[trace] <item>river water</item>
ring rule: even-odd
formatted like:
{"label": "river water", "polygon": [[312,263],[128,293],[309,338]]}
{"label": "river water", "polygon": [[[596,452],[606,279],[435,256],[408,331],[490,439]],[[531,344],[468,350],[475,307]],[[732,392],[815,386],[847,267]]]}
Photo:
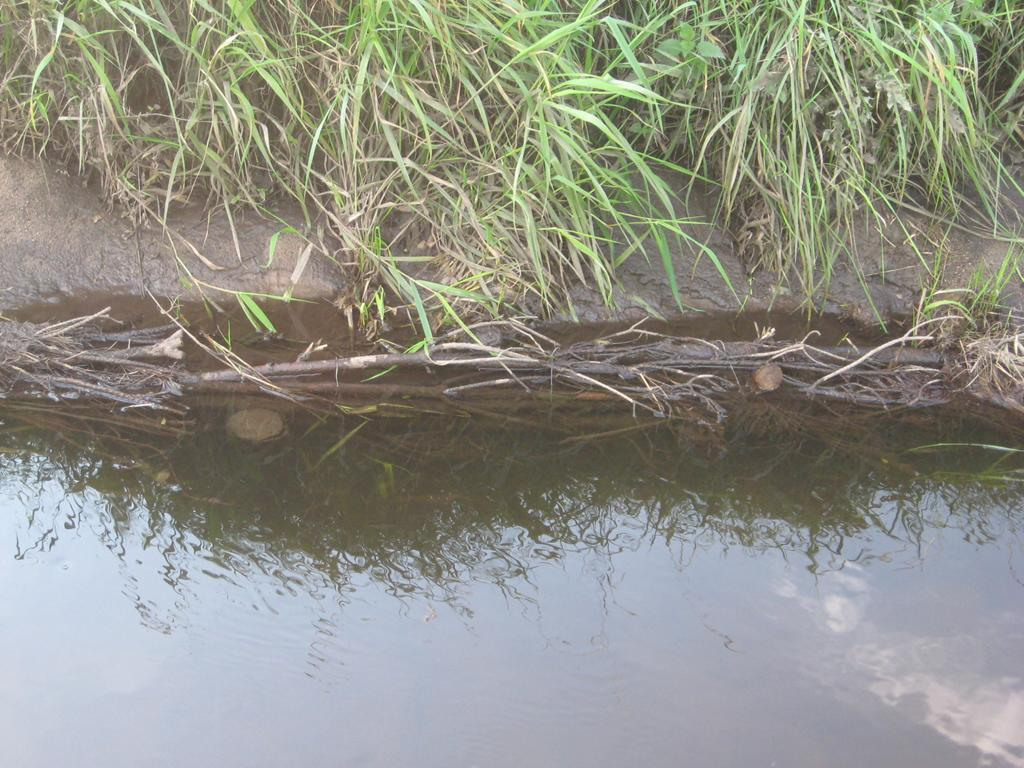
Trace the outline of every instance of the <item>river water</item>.
{"label": "river water", "polygon": [[329,426],[260,447],[230,441],[215,429],[164,447],[117,448],[11,424],[0,444],[0,760],[3,766],[930,766],[1024,766],[1024,488],[1013,481],[1012,455],[966,446],[919,453],[911,436],[853,453],[806,440],[740,442],[712,455],[664,437],[586,447],[522,435],[419,435],[398,445],[385,435],[338,444],[339,428]]}

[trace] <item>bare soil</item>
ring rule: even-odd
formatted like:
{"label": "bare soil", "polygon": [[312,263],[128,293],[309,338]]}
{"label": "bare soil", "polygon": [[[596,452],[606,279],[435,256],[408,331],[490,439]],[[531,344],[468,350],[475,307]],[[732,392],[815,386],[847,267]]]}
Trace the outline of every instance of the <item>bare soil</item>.
{"label": "bare soil", "polygon": [[[971,227],[953,226],[909,210],[890,216],[882,230],[865,214],[847,230],[843,252],[829,255],[834,264],[830,282],[816,291],[810,308],[795,276],[781,281],[778,275],[759,270],[750,275],[738,255],[732,238],[717,215],[717,197],[712,189],[690,189],[676,211],[681,218],[693,222],[683,227],[686,233],[715,253],[736,292],[729,289],[714,262],[697,246],[684,246],[676,255],[677,275],[683,306],[680,310],[671,292],[655,245],[646,243],[643,253],[626,261],[616,274],[619,280],[611,309],[588,286],[578,286],[572,296],[575,313],[562,319],[585,322],[638,319],[647,315],[669,320],[707,313],[728,312],[790,314],[811,309],[820,315],[845,320],[863,327],[896,326],[912,317],[923,293],[938,289],[943,297],[963,299],[974,273],[994,274],[1011,245]],[[1018,278],[1007,286],[1000,299],[1001,309],[1019,321],[1024,320],[1024,286]],[[1024,200],[1006,199],[1007,220],[1024,211]],[[682,196],[687,181],[680,176],[677,185]],[[938,275],[931,272],[940,254]]]}
{"label": "bare soil", "polygon": [[[239,213],[234,219],[238,248],[229,221],[223,213],[209,215],[195,207],[183,207],[171,212],[168,232],[156,226],[136,226],[122,212],[105,204],[96,189],[45,163],[0,156],[0,312],[45,302],[60,305],[71,297],[93,295],[147,296],[147,292],[166,299],[224,296],[217,288],[279,295],[289,288],[291,276],[304,246],[302,239],[291,234],[280,235],[272,262],[269,258],[271,238],[284,227],[281,223]],[[312,258],[292,291],[297,298],[330,299],[338,284],[341,270],[322,259]],[[302,220],[296,210],[281,208],[280,219],[302,231]]]}

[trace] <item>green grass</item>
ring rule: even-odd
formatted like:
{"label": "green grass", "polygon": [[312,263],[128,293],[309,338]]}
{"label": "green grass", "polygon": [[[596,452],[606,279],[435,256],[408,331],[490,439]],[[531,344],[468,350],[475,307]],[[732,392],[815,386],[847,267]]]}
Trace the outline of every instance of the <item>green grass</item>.
{"label": "green grass", "polygon": [[1006,317],[1009,307],[1005,306],[1005,300],[1014,298],[1013,286],[1024,285],[1024,255],[1019,242],[1007,243],[1005,254],[997,265],[991,266],[980,264],[975,266],[963,286],[941,288],[943,277],[944,245],[940,244],[930,269],[932,277],[930,285],[924,287],[915,314],[915,321],[919,322],[945,318],[954,321],[953,327],[984,331],[994,323],[998,323]]}
{"label": "green grass", "polygon": [[[150,0],[0,0],[0,139],[9,150],[49,154],[96,175],[113,198],[160,220],[181,200],[223,206],[229,215],[288,199],[300,204],[309,222],[324,222],[335,244],[329,255],[361,276],[357,306],[369,303],[383,285],[414,307],[428,337],[435,324],[474,309],[497,313],[528,301],[545,311],[564,306],[567,285],[584,280],[610,299],[617,267],[646,240],[676,289],[672,256],[683,233],[664,171],[675,168],[721,185],[723,212],[748,260],[791,276],[808,295],[823,284],[845,252],[844,228],[859,209],[887,214],[908,198],[953,217],[968,198],[991,216],[998,196],[1011,182],[1001,159],[1019,149],[1024,98],[1024,10],[1011,0],[920,2],[869,0],[669,2],[661,0]],[[396,246],[411,239],[426,245],[411,256]]]}

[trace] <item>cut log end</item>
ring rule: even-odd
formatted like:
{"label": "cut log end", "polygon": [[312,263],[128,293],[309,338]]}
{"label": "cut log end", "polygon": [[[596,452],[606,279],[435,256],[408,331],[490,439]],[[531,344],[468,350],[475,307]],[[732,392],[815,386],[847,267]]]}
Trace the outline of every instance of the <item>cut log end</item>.
{"label": "cut log end", "polygon": [[760,391],[765,392],[775,391],[780,387],[783,381],[783,372],[781,367],[776,364],[767,364],[759,368],[754,372],[752,377],[755,385]]}

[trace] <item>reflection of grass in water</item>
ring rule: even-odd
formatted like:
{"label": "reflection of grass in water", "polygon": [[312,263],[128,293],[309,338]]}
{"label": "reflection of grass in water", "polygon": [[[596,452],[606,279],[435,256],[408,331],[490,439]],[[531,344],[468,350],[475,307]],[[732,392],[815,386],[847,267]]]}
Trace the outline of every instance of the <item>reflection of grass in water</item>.
{"label": "reflection of grass in water", "polygon": [[[383,282],[414,306],[427,335],[433,322],[473,306],[496,310],[529,294],[544,304],[560,304],[567,283],[584,278],[609,297],[618,263],[644,237],[673,282],[672,243],[684,237],[669,201],[679,185],[662,175],[673,163],[721,184],[725,211],[748,261],[791,270],[808,293],[826,279],[846,248],[842,230],[859,208],[884,217],[911,198],[947,214],[976,206],[990,219],[1001,187],[1011,184],[1000,157],[1020,143],[1024,53],[1024,11],[1014,3],[797,2],[793,0],[685,3],[563,0],[307,3],[291,0],[189,4],[160,0],[16,2],[0,7],[0,137],[8,145],[72,158],[99,175],[113,196],[161,219],[179,199],[220,202],[229,215],[287,197],[324,221],[341,241],[343,258],[368,279],[353,304],[367,311]],[[416,273],[424,261],[440,267],[436,277]]]}
{"label": "reflection of grass in water", "polygon": [[1024,482],[1024,466],[1019,466],[1024,455],[1024,449],[995,444],[963,442],[965,443],[935,443],[921,446],[910,450],[917,452],[949,452],[961,456],[966,452],[972,451],[982,454],[995,454],[996,458],[982,468],[969,472],[960,472],[953,470],[944,472],[945,476],[981,479],[1002,483],[1009,482]]}
{"label": "reflection of grass in water", "polygon": [[960,455],[911,453],[900,470],[847,453],[832,453],[807,437],[736,443],[722,459],[708,458],[666,433],[647,435],[642,445],[617,442],[571,447],[532,434],[464,431],[444,446],[431,429],[409,428],[400,453],[394,448],[375,456],[352,441],[316,467],[336,435],[315,432],[304,441],[241,448],[217,434],[200,434],[140,456],[136,445],[129,455],[99,443],[77,446],[41,430],[4,436],[2,447],[17,451],[0,455],[4,477],[35,489],[52,477],[71,494],[92,493],[106,516],[100,522],[112,553],[125,549],[116,542],[132,537],[160,550],[168,563],[168,579],[184,578],[198,549],[228,571],[279,577],[290,590],[297,572],[308,588],[343,591],[355,579],[368,578],[391,593],[455,601],[465,580],[484,580],[521,599],[528,592],[532,569],[584,552],[602,559],[657,543],[669,547],[682,564],[705,550],[727,547],[803,558],[815,573],[839,567],[848,559],[863,563],[898,552],[917,553],[926,534],[948,527],[981,544],[1021,527],[1020,492],[988,479],[943,474],[959,465]]}

